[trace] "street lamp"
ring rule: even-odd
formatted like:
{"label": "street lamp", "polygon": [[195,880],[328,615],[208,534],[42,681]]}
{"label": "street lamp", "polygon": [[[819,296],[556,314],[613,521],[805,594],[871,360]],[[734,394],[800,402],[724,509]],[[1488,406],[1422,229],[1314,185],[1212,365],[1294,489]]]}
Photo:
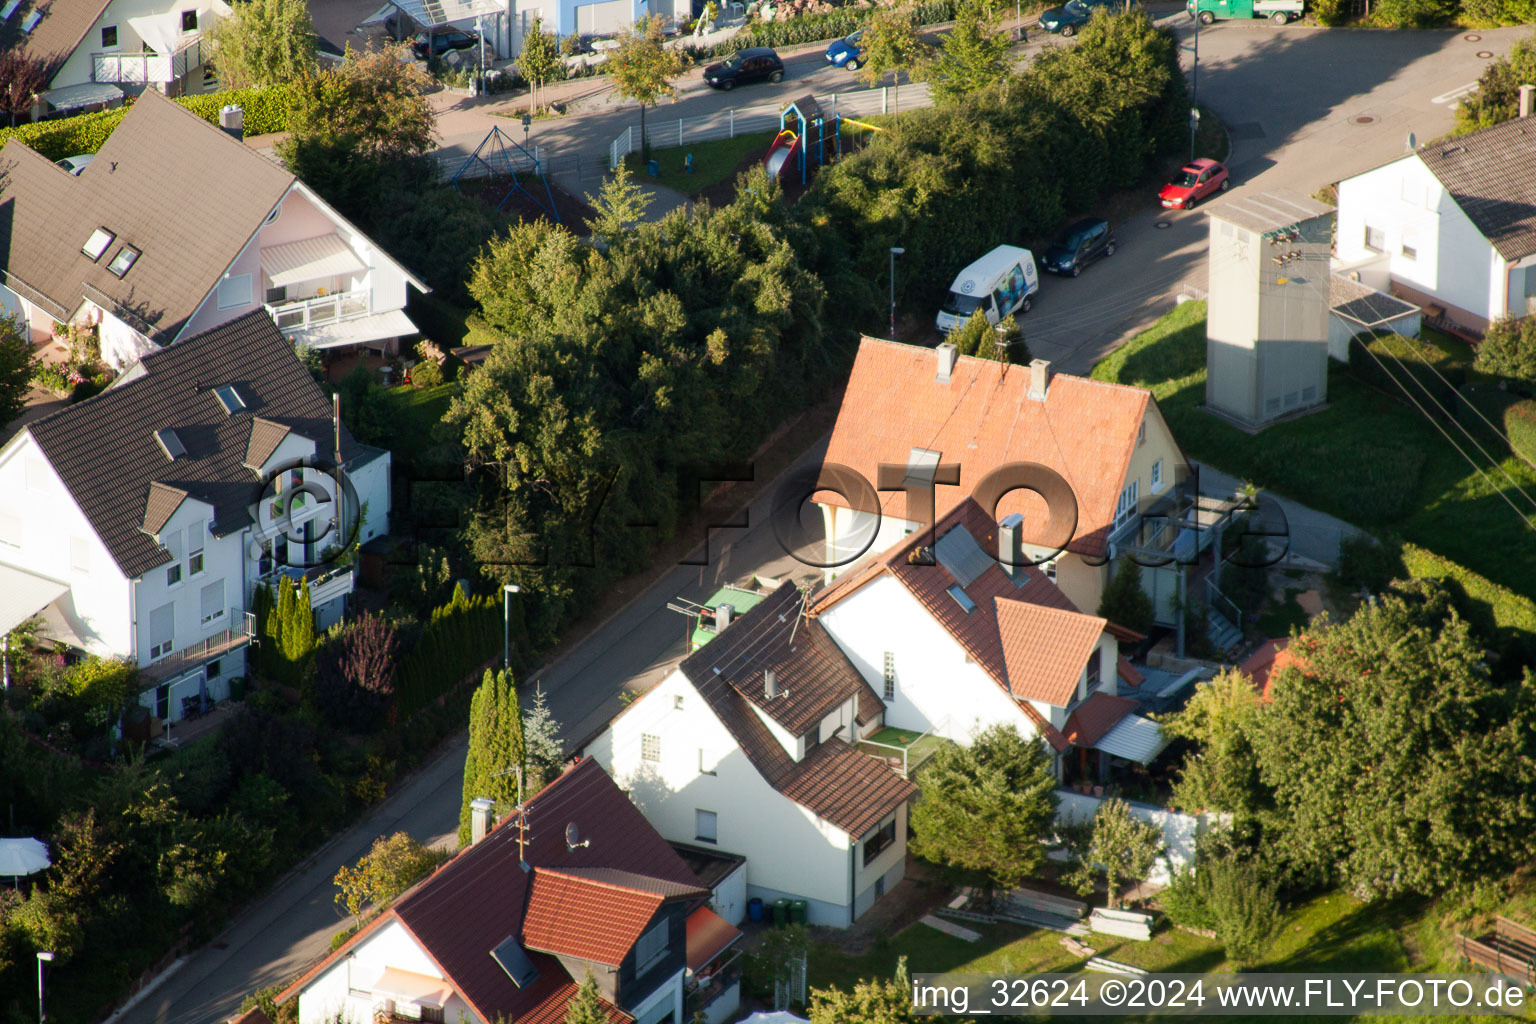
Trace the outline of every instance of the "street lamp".
{"label": "street lamp", "polygon": [[482,97],[485,93],[485,43],[482,16],[477,16],[475,22],[476,36],[477,34],[476,46],[479,56],[479,80],[475,92]]}
{"label": "street lamp", "polygon": [[1199,118],[1198,109],[1198,41],[1201,22],[1197,3],[1194,18],[1195,23],[1193,45],[1193,58],[1191,80],[1190,150],[1190,159],[1192,163],[1196,158],[1196,133]]}
{"label": "street lamp", "polygon": [[510,649],[510,601],[511,595],[520,593],[520,587],[515,584],[505,584],[504,589],[504,669],[510,669],[509,653]]}
{"label": "street lamp", "polygon": [[39,1024],[46,1024],[46,1015],[44,1007],[44,964],[54,960],[55,954],[50,951],[39,951],[36,955],[38,962],[38,985],[39,1007]]}
{"label": "street lamp", "polygon": [[896,257],[904,254],[904,248],[898,247],[891,247],[889,251],[890,255],[890,340],[895,341],[896,325],[896,307],[894,287],[895,261]]}

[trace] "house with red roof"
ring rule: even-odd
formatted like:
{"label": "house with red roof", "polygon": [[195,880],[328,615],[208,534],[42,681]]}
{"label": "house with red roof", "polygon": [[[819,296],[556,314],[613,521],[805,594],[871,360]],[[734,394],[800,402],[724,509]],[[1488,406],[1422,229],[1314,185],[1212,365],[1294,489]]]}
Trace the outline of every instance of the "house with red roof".
{"label": "house with red roof", "polygon": [[[1173,556],[1187,560],[1208,546],[1233,504],[1200,497],[1180,450],[1149,391],[1053,372],[1045,359],[1020,367],[959,354],[947,343],[932,349],[865,337],[858,352],[830,441],[815,499],[822,509],[831,579],[850,570],[867,552],[878,552],[946,517],[971,495],[984,504],[992,520],[1021,526],[1023,559],[1035,565],[1080,609],[1096,610],[1116,557],[1136,553],[1144,566],[1142,577],[1161,625],[1172,625],[1180,570]],[[1050,501],[1010,480],[1008,467],[1022,463],[1046,468],[1070,490],[1071,499],[1055,493]]]}
{"label": "house with red roof", "polygon": [[1143,637],[1099,616],[1083,613],[1057,584],[1019,558],[998,560],[993,553],[1018,549],[1017,528],[996,524],[976,501],[967,497],[941,517],[934,531],[911,535],[842,577],[811,600],[811,615],[880,697],[887,727],[966,743],[975,732],[996,724],[1012,725],[1023,735],[1038,735],[1056,757],[1056,775],[1093,780],[1106,774],[1110,756],[1148,764],[1167,744],[1155,722],[1135,713],[1139,702],[1129,697],[1143,679],[1118,647]]}
{"label": "house with red roof", "polygon": [[[279,996],[279,1004],[297,1000],[300,1024],[347,1020],[561,1024],[580,983],[590,974],[596,980],[612,1024],[684,1024],[699,1009],[714,1024],[734,1016],[740,994],[730,951],[742,933],[710,909],[710,891],[594,760],[583,759],[498,825],[490,821],[490,801],[476,805],[473,844],[398,900]],[[707,994],[707,1004],[689,993]]]}
{"label": "house with red roof", "polygon": [[632,703],[583,751],[608,768],[659,833],[671,840],[745,856],[748,899],[799,901],[810,924],[847,927],[904,876],[908,806],[917,788],[883,759],[860,750],[860,739],[883,727],[884,704],[826,630],[808,614],[809,598],[787,582],[724,626],[717,617],[715,630],[660,683]]}

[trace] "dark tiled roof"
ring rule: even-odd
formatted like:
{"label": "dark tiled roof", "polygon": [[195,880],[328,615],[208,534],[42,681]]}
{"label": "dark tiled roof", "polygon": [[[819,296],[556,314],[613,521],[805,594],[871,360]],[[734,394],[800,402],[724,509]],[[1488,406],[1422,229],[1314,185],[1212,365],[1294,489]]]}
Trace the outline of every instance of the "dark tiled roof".
{"label": "dark tiled roof", "polygon": [[259,471],[291,431],[286,424],[279,423],[259,417],[254,417],[251,421],[249,439],[243,465],[254,471]]}
{"label": "dark tiled roof", "polygon": [[745,858],[739,855],[686,843],[675,841],[669,843],[683,859],[705,887],[712,889],[745,863]]}
{"label": "dark tiled roof", "polygon": [[[577,986],[553,955],[529,953],[540,978],[521,991],[488,954],[510,935],[521,936],[533,874],[520,870],[517,820],[515,814],[400,900],[391,910],[411,931],[481,1020],[494,1020],[499,1013],[514,1021],[555,1024],[563,1019],[565,1007]],[[566,871],[605,867],[697,889],[698,879],[596,762],[588,757],[529,801],[523,814],[528,827],[526,861],[535,867]],[[559,923],[572,935],[581,936],[589,923],[573,916]],[[589,845],[568,849],[565,829],[572,823]]]}
{"label": "dark tiled roof", "polygon": [[1069,716],[1063,731],[1068,741],[1081,747],[1091,747],[1125,717],[1135,711],[1138,705],[1136,701],[1101,692],[1093,694]]}
{"label": "dark tiled roof", "polygon": [[1340,275],[1331,275],[1329,300],[1332,312],[1367,327],[1371,327],[1386,323],[1393,319],[1417,312],[1418,307],[1389,294],[1383,293]]}
{"label": "dark tiled roof", "polygon": [[[742,695],[793,735],[803,734],[851,696],[860,696],[856,707],[861,718],[874,710],[864,701],[872,699],[877,707],[881,701],[823,628],[806,629],[801,595],[793,584],[786,583],[682,664],[689,676],[713,674],[734,686]],[[764,672],[775,672],[778,693],[771,699],[765,693]],[[737,627],[749,618],[753,625]]]}
{"label": "dark tiled roof", "polygon": [[[8,285],[59,319],[66,319],[88,297],[160,344],[173,340],[291,186],[293,175],[151,88],[136,101],[84,172],[73,176],[13,138],[0,152],[0,163],[8,178],[0,203],[0,265]],[[92,262],[80,249],[98,226],[116,235],[99,260]],[[107,266],[125,243],[142,251],[122,279],[110,273]]]}
{"label": "dark tiled roof", "polygon": [[[69,406],[26,427],[125,575],[131,579],[169,560],[168,552],[140,528],[166,514],[168,488],[182,491],[215,507],[214,530],[223,535],[250,523],[248,508],[261,495],[262,482],[244,465],[253,415],[288,424],[297,434],[315,439],[322,454],[332,436],[331,405],[266,312],[258,310],[178,344],[146,355],[139,366],[145,371],[78,405]],[[228,383],[240,385],[250,410],[227,416],[211,388]],[[153,435],[163,428],[175,429],[188,453],[172,462]],[[343,456],[349,460],[360,450],[343,426]]]}
{"label": "dark tiled roof", "polygon": [[[605,867],[569,867],[560,869],[560,874],[571,878],[585,880],[593,883],[660,896],[664,899],[706,895],[709,888],[698,878],[683,882],[657,878],[634,872]],[[690,875],[696,873],[690,864]]]}
{"label": "dark tiled roof", "polygon": [[[797,763],[755,711],[745,692],[755,687],[761,703],[762,669],[774,668],[781,688],[790,690],[786,702],[795,698],[794,687],[803,685],[815,695],[796,707],[831,707],[868,685],[819,623],[801,619],[799,592],[788,582],[766,600],[734,622],[713,641],[683,661],[680,668],[720,719],[759,774],[780,792],[856,839],[917,792],[913,784],[837,737],[822,743]],[[790,719],[817,720],[797,711]]]}
{"label": "dark tiled roof", "polygon": [[1442,184],[1468,218],[1506,260],[1517,260],[1536,252],[1536,121],[1518,118],[1462,136],[1419,147],[1417,155]]}
{"label": "dark tiled roof", "polygon": [[[108,6],[111,0],[24,0],[0,28],[0,51],[23,47],[27,53],[48,63],[50,76],[55,75]],[[43,16],[30,33],[21,32],[21,27],[28,15],[35,11]]]}
{"label": "dark tiled roof", "polygon": [[147,534],[158,534],[164,525],[189,497],[186,490],[158,482],[152,482],[149,486],[149,492],[145,507],[144,519],[140,529]]}

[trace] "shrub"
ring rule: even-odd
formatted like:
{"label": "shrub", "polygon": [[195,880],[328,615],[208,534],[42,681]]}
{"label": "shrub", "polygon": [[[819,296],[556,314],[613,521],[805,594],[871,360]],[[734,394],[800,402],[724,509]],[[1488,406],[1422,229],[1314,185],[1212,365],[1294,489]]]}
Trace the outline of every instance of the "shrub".
{"label": "shrub", "polygon": [[1476,369],[1489,374],[1529,382],[1536,382],[1536,318],[1517,319],[1502,317],[1492,323],[1478,349],[1475,364]]}
{"label": "shrub", "polygon": [[1504,411],[1503,426],[1513,452],[1527,460],[1536,462],[1536,400],[1523,399],[1510,404]]}
{"label": "shrub", "polygon": [[1265,879],[1254,861],[1230,856],[1209,862],[1200,870],[1208,876],[1207,905],[1214,929],[1230,960],[1240,966],[1248,966],[1256,962],[1263,953],[1278,924],[1279,910],[1275,884]]}
{"label": "shrub", "polygon": [[1130,559],[1122,559],[1113,576],[1103,592],[1097,614],[1116,624],[1140,633],[1146,633],[1153,626],[1154,610],[1151,597],[1147,595],[1142,586],[1141,566]]}
{"label": "shrub", "polygon": [[416,350],[419,360],[411,370],[413,384],[418,387],[429,388],[440,386],[445,380],[438,360],[425,352],[427,343],[423,342],[416,345]]}

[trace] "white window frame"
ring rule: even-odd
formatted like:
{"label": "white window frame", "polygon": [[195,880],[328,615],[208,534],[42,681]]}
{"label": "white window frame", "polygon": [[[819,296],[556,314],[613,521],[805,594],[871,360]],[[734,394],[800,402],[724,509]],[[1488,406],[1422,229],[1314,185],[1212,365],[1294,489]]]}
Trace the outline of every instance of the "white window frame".
{"label": "white window frame", "polygon": [[699,773],[703,775],[716,776],[719,774],[716,769],[706,768],[706,752],[704,747],[699,748]]}
{"label": "white window frame", "polygon": [[170,609],[171,632],[169,637],[160,643],[151,645],[149,654],[151,661],[157,660],[170,654],[175,648],[175,610],[174,601],[151,612],[149,623],[149,639],[153,642],[154,634],[154,613]]}
{"label": "white window frame", "polygon": [[[221,578],[205,585],[199,590],[200,613],[200,624],[205,626],[224,618],[226,612],[225,589],[225,580]],[[219,599],[214,610],[210,613],[205,610],[207,592],[214,587],[219,587]]]}
{"label": "white window frame", "polygon": [[1399,248],[1403,258],[1413,261],[1417,261],[1419,246],[1416,232],[1405,231],[1400,241]]}
{"label": "white window frame", "polygon": [[[1365,249],[1372,252],[1383,253],[1387,251],[1386,231],[1382,228],[1374,227],[1368,223],[1364,225],[1364,235],[1363,244]],[[1375,239],[1377,244],[1373,244],[1373,236]]]}
{"label": "white window frame", "polygon": [[[227,275],[220,280],[217,286],[216,302],[218,310],[225,310],[236,309],[253,304],[254,298],[251,281],[253,276],[247,273],[237,275]],[[240,301],[227,301],[226,296],[226,289],[232,289],[236,282],[240,282],[244,290],[244,298]]]}
{"label": "white window frame", "polygon": [[187,528],[187,576],[196,577],[206,571],[205,546],[205,536],[207,528],[205,523],[199,522]]}
{"label": "white window frame", "polygon": [[[179,11],[178,27],[181,35],[189,35],[200,31],[200,18],[198,10],[194,8],[192,9],[183,9]],[[192,15],[194,24],[192,29],[185,28],[185,19],[188,14]]]}
{"label": "white window frame", "polygon": [[1164,484],[1163,475],[1163,459],[1159,458],[1152,465],[1150,471],[1150,489],[1155,493],[1161,490]]}
{"label": "white window frame", "polygon": [[661,738],[658,734],[642,733],[640,743],[642,760],[658,764],[661,760]]}
{"label": "white window frame", "polygon": [[1038,567],[1044,576],[1053,584],[1057,584],[1057,559],[1053,558],[1041,563]]}
{"label": "white window frame", "polygon": [[1136,514],[1139,495],[1139,480],[1133,479],[1123,488],[1118,501],[1112,530],[1117,531],[1132,520]]}

